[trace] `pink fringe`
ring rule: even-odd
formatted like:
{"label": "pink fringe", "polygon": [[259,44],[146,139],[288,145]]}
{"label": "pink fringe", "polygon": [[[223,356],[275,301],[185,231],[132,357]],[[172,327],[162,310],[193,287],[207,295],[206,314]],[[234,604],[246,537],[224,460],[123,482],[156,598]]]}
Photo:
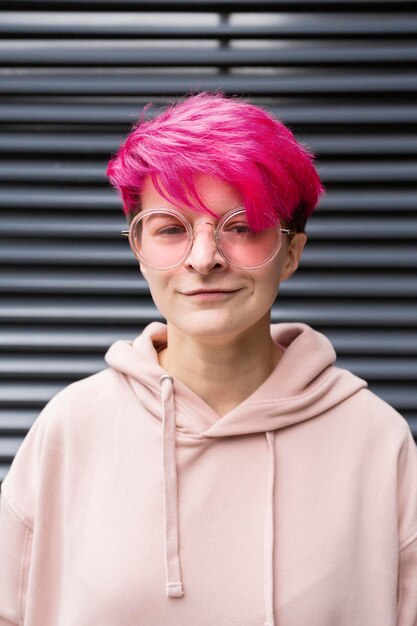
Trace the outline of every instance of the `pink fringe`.
{"label": "pink fringe", "polygon": [[266,111],[239,98],[225,96],[221,93],[202,92],[188,97],[166,108],[160,115],[149,121],[138,121],[116,155],[108,164],[107,173],[111,183],[121,195],[125,214],[136,214],[140,209],[140,194],[145,177],[150,175],[154,185],[161,195],[171,202],[201,212],[213,214],[198,195],[195,185],[195,174],[205,173],[226,181],[241,193],[249,222],[254,229],[259,230],[269,226],[278,218],[282,222],[288,222],[297,210],[306,217],[314,210],[324,190],[314,165],[314,157],[307,149],[299,144],[290,130]]}

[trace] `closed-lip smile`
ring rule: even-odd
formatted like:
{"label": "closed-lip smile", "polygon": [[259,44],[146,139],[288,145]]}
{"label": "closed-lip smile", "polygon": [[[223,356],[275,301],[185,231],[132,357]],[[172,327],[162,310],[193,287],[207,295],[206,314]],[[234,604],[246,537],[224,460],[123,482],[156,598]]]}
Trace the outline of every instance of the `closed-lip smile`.
{"label": "closed-lip smile", "polygon": [[204,289],[200,288],[202,289],[197,289],[185,292],[181,292],[184,294],[182,295],[190,296],[204,294],[208,294],[229,293],[233,293],[239,291],[239,289],[226,289],[216,288]]}

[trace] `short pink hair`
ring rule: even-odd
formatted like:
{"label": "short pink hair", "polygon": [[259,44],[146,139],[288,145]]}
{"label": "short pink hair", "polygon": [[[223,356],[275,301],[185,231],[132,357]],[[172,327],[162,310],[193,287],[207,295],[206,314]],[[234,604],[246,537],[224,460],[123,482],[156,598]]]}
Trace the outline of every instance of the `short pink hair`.
{"label": "short pink hair", "polygon": [[140,210],[140,197],[145,177],[149,175],[157,191],[170,202],[202,212],[213,214],[198,195],[195,184],[195,174],[205,173],[226,181],[241,193],[249,223],[256,229],[268,227],[278,219],[286,223],[293,223],[298,230],[303,230],[307,218],[316,206],[323,188],[314,165],[313,155],[298,143],[290,130],[265,110],[236,97],[227,97],[221,93],[202,92],[188,97],[169,106],[154,119],[137,123],[108,166],[107,173],[111,183],[121,195],[125,212],[129,219]]}

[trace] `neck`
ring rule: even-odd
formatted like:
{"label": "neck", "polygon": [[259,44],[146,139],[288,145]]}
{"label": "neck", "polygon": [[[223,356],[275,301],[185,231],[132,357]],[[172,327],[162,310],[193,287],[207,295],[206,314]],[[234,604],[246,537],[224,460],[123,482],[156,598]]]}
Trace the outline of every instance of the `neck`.
{"label": "neck", "polygon": [[168,346],[158,354],[161,366],[191,389],[221,416],[233,409],[246,399],[265,381],[275,368],[283,354],[270,338],[269,317],[266,323],[261,324],[257,328],[229,339],[221,338],[211,339],[195,337],[186,334],[168,324]]}

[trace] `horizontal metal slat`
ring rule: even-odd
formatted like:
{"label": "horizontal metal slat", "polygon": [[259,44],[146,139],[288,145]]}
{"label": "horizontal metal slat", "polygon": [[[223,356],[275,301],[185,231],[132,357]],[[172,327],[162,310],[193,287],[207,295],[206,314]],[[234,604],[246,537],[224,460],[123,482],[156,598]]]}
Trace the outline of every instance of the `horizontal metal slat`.
{"label": "horizontal metal slat", "polygon": [[13,209],[24,207],[26,209],[53,209],[61,212],[68,209],[72,211],[78,210],[84,213],[86,209],[93,209],[103,211],[110,210],[121,211],[121,205],[120,201],[115,194],[110,191],[85,189],[74,189],[74,187],[44,188],[36,188],[8,187],[4,186],[0,191],[0,208]]}
{"label": "horizontal metal slat", "polygon": [[327,331],[326,335],[330,340],[338,354],[387,354],[391,355],[400,354],[406,354],[413,355],[417,354],[417,332],[407,329],[406,331],[387,329],[382,332],[369,328],[364,331],[353,330],[351,331],[344,329],[339,331],[335,330]]}
{"label": "horizontal metal slat", "polygon": [[[0,290],[4,293],[41,294],[55,296],[62,294],[96,295],[149,295],[148,286],[136,270],[130,278],[124,269],[117,275],[99,276],[85,270],[78,270],[71,268],[71,277],[64,273],[51,275],[46,270],[42,274],[33,270],[23,276],[11,270],[0,272]],[[305,278],[303,273],[297,274],[291,281],[283,283],[280,288],[280,294],[295,297],[311,297],[315,298],[332,297],[340,297],[342,292],[344,298],[359,297],[373,298],[386,296],[388,292],[392,298],[397,297],[408,299],[417,296],[417,276],[397,276],[385,275],[377,276],[373,274],[367,275],[362,272],[360,276],[344,275],[339,272],[337,276],[333,276],[329,272],[321,274],[308,274]]]}
{"label": "horizontal metal slat", "polygon": [[301,142],[310,147],[321,156],[330,154],[335,155],[349,155],[356,154],[365,155],[370,154],[374,155],[387,154],[411,154],[415,156],[417,153],[417,135],[409,134],[393,134],[388,128],[383,135],[369,134],[364,133],[360,136],[340,134],[325,135],[324,133],[319,135],[308,135],[298,134],[297,137]]}
{"label": "horizontal metal slat", "polygon": [[22,442],[22,437],[0,437],[0,458],[2,461],[6,459],[11,461],[15,455]]}
{"label": "horizontal metal slat", "polygon": [[[54,326],[43,330],[30,326],[30,319],[27,327],[23,326],[17,329],[13,326],[4,326],[0,333],[0,351],[21,352],[28,351],[32,353],[53,352],[61,353],[70,349],[75,353],[96,352],[104,353],[112,343],[118,340],[132,341],[143,329],[138,326],[133,329],[115,328],[108,330],[99,327],[88,329],[73,327],[67,330],[57,330]],[[343,328],[338,330],[325,331],[326,335],[330,340],[338,354],[389,355],[417,355],[417,332],[409,329],[386,329],[382,332],[368,328],[364,330],[348,330]]]}
{"label": "horizontal metal slat", "polygon": [[106,246],[98,245],[91,246],[88,242],[61,243],[53,242],[46,246],[42,243],[34,242],[17,244],[10,242],[2,245],[0,249],[0,262],[22,264],[30,263],[34,265],[39,264],[63,264],[88,266],[93,265],[109,266],[114,265],[133,265],[134,261],[127,242],[119,246],[110,244]]}
{"label": "horizontal metal slat", "polygon": [[108,304],[103,306],[94,302],[76,304],[71,302],[64,303],[43,303],[37,304],[32,297],[24,306],[14,303],[0,303],[0,320],[14,323],[31,319],[33,323],[100,323],[109,323],[113,324],[134,323],[143,325],[154,320],[162,320],[163,318],[154,305],[147,301],[141,304],[133,305],[116,305]]}
{"label": "horizontal metal slat", "polygon": [[[4,133],[0,133],[0,149],[5,153],[15,153],[13,152],[36,154],[53,152],[66,155],[71,154],[104,154],[107,156],[116,151],[121,143],[125,138],[122,133],[119,135],[107,133],[101,135],[89,133],[68,133],[64,132],[58,133],[50,133],[44,131],[36,133],[27,132],[20,134],[14,132]],[[415,139],[417,148],[417,136]]]}
{"label": "horizontal metal slat", "polygon": [[[342,128],[348,124],[389,125],[390,130],[392,124],[406,126],[417,122],[417,106],[412,104],[360,103],[349,100],[349,94],[344,94],[344,104],[328,104],[318,101],[309,103],[295,100],[289,104],[284,101],[278,106],[266,106],[275,116],[292,124],[320,124],[324,125],[339,124]],[[97,124],[110,124],[113,131],[115,124],[131,124],[137,120],[144,106],[150,99],[145,93],[144,101],[129,105],[118,100],[111,104],[96,102],[86,103],[80,100],[69,104],[51,101],[43,103],[32,102],[28,104],[17,102],[12,104],[0,103],[0,122],[5,123],[86,124],[90,130]],[[155,106],[151,110],[154,116],[159,111],[159,107]],[[389,130],[385,127],[384,134]],[[251,98],[255,103],[257,98]],[[122,133],[126,135],[126,128]]]}
{"label": "horizontal metal slat", "polygon": [[401,189],[395,190],[384,189],[382,190],[376,189],[355,191],[354,189],[347,191],[329,191],[320,201],[320,210],[335,212],[343,211],[363,213],[365,211],[369,213],[375,211],[379,213],[382,211],[388,211],[396,213],[400,215],[402,211],[415,211],[417,208],[417,200],[415,190],[405,190]]}
{"label": "horizontal metal slat", "polygon": [[[417,360],[414,358],[403,358],[383,357],[373,358],[369,357],[365,358],[356,358],[343,356],[337,359],[337,365],[352,372],[358,376],[367,380],[392,381],[417,381]],[[417,392],[416,390],[415,400],[417,408]]]}
{"label": "horizontal metal slat", "polygon": [[417,268],[417,253],[415,245],[404,245],[399,248],[384,246],[377,247],[373,244],[360,246],[358,243],[349,246],[338,242],[337,248],[327,247],[323,245],[307,248],[303,255],[303,267],[352,268],[374,268],[378,269],[387,268]]}
{"label": "horizontal metal slat", "polygon": [[[122,215],[121,202],[114,192],[110,190],[86,189],[62,186],[55,188],[31,188],[4,186],[0,190],[0,207],[7,210],[21,208],[28,210],[58,210],[61,214],[65,211],[82,211],[83,215],[89,210],[110,211],[114,211],[117,215]],[[350,189],[348,191],[330,190],[320,201],[320,211],[336,213],[343,212],[379,212],[386,211],[400,214],[404,211],[417,211],[417,195],[414,190],[360,189],[362,190]]]}
{"label": "horizontal metal slat", "polygon": [[[41,161],[37,162],[20,160],[15,162],[0,161],[0,180],[9,182],[22,181],[42,181],[46,183],[66,182],[70,181],[74,183],[101,183],[107,180],[105,173],[107,165],[106,161],[100,162],[80,161],[76,163],[59,161]],[[343,162],[331,164],[327,164],[322,160],[318,166],[318,171],[324,183],[344,182],[348,181],[363,182],[414,182],[417,178],[417,159],[416,162],[401,161],[393,162]]]}
{"label": "horizontal metal slat", "polygon": [[313,303],[309,301],[299,304],[295,302],[286,302],[282,301],[274,305],[272,309],[272,322],[297,322],[302,320],[306,323],[315,327],[326,326],[342,326],[346,328],[358,325],[369,327],[370,322],[373,327],[392,327],[392,325],[405,326],[415,326],[417,319],[417,312],[414,306],[404,306],[400,303],[384,302],[384,305],[366,302],[355,304],[351,302],[339,303],[330,302],[320,303]]}
{"label": "horizontal metal slat", "polygon": [[[24,355],[8,355],[0,356],[0,375],[5,379],[31,379],[35,381],[45,378],[51,380],[84,378],[97,372],[107,367],[103,358],[85,354],[81,356],[67,355],[44,356],[40,355],[22,354]],[[417,363],[415,358],[398,357],[356,358],[343,356],[338,359],[338,366],[349,370],[359,376],[369,380],[408,381],[417,380]],[[416,407],[417,405],[417,390],[416,392]]]}
{"label": "horizontal metal slat", "polygon": [[[14,237],[18,246],[18,238],[22,237],[30,242],[35,242],[37,238],[45,239],[56,238],[71,240],[75,238],[84,239],[90,239],[95,242],[104,239],[120,241],[121,230],[126,228],[126,221],[120,210],[120,217],[100,216],[100,219],[88,217],[83,218],[62,216],[58,219],[54,216],[31,215],[26,213],[15,216],[0,216],[0,237]],[[319,210],[307,223],[306,231],[310,239],[314,241],[341,240],[376,241],[380,239],[391,240],[399,240],[417,237],[417,214],[414,218],[398,216],[395,221],[389,217],[381,217],[357,216],[350,218],[337,218],[321,214]]]}
{"label": "horizontal metal slat", "polygon": [[0,180],[10,181],[11,182],[25,180],[29,181],[56,182],[66,182],[70,181],[75,183],[96,182],[104,182],[105,178],[106,163],[96,164],[88,162],[81,162],[74,164],[70,162],[40,162],[26,161],[10,162],[0,161]]}
{"label": "horizontal metal slat", "polygon": [[[363,11],[385,11],[394,12],[412,10],[415,6],[415,0],[346,0],[342,3],[338,0],[280,0],[278,8],[276,0],[257,0],[256,7],[260,11],[277,9],[288,12],[303,11],[320,11],[345,12],[359,9]],[[44,11],[51,10],[55,13],[61,11],[68,11],[89,12],[99,9],[100,11],[121,12],[130,11],[137,12],[138,8],[137,0],[37,0],[35,5],[32,0],[3,0],[2,5],[3,10]],[[254,12],[254,0],[199,0],[197,4],[194,0],[182,0],[181,5],[182,10],[190,8],[193,12],[213,10],[228,12],[237,10],[241,12]],[[179,5],[177,0],[142,0],[140,4],[140,11],[171,11],[178,12]]]}
{"label": "horizontal metal slat", "polygon": [[417,406],[415,386],[405,388],[401,385],[397,387],[395,385],[386,383],[374,383],[369,386],[370,390],[388,403],[401,413],[404,411],[416,411]]}
{"label": "horizontal metal slat", "polygon": [[[132,123],[136,120],[143,108],[144,103],[127,105],[121,102],[110,105],[99,102],[86,104],[78,101],[76,105],[56,102],[39,103],[35,102],[28,104],[19,102],[11,104],[0,103],[0,122],[39,123],[79,123],[90,124],[121,124]],[[417,120],[417,110],[415,116]],[[410,109],[409,114],[413,113]]]}
{"label": "horizontal metal slat", "polygon": [[83,378],[93,374],[105,368],[106,364],[103,358],[87,355],[83,355],[79,357],[58,355],[53,357],[26,355],[19,356],[5,355],[0,357],[0,374],[4,380],[11,379],[31,379],[35,381],[39,379],[47,378],[48,380],[73,379]]}
{"label": "horizontal metal slat", "polygon": [[221,89],[227,94],[243,93],[256,95],[265,94],[277,96],[284,95],[299,95],[340,94],[345,95],[347,91],[365,95],[374,93],[395,94],[409,93],[417,91],[417,74],[413,72],[404,73],[387,71],[382,74],[371,72],[327,72],[296,73],[293,69],[293,74],[285,73],[268,76],[252,74],[248,75],[214,75],[170,74],[155,76],[137,73],[123,74],[119,73],[91,74],[70,72],[66,74],[46,71],[40,74],[28,73],[3,76],[0,82],[0,93],[12,95],[30,94],[37,95],[99,95],[103,96],[122,95],[147,95],[163,93],[167,96],[180,95],[191,91],[212,90]]}
{"label": "horizontal metal slat", "polygon": [[20,181],[40,181],[45,185],[49,182],[66,182],[70,181],[74,183],[101,183],[106,181],[105,171],[107,166],[106,162],[98,163],[94,163],[83,161],[77,163],[53,161],[54,162],[44,162],[40,161],[36,162],[25,161],[9,162],[0,161],[0,180],[11,182]]}
{"label": "horizontal metal slat", "polygon": [[0,35],[5,39],[24,37],[54,39],[101,39],[112,38],[169,39],[189,39],[236,38],[273,39],[281,37],[285,39],[296,38],[325,39],[356,38],[379,39],[383,37],[415,37],[417,30],[417,15],[384,15],[362,12],[358,14],[351,12],[334,15],[330,12],[316,15],[312,13],[299,14],[295,16],[290,13],[277,13],[257,26],[225,23],[202,25],[200,19],[194,19],[194,25],[183,26],[181,22],[181,15],[191,15],[183,12],[176,14],[176,20],[169,25],[155,23],[143,26],[139,12],[126,19],[119,13],[103,13],[98,11],[86,16],[80,13],[46,13],[20,12],[17,18],[14,12],[1,11],[0,16]]}
{"label": "horizontal metal slat", "polygon": [[7,474],[10,468],[10,461],[6,462],[0,462],[0,483],[3,482],[3,481]]}
{"label": "horizontal metal slat", "polygon": [[[52,303],[32,298],[18,302],[3,297],[0,302],[0,321],[10,323],[21,323],[30,320],[34,324],[70,323],[116,324],[144,324],[151,321],[163,319],[155,307],[147,299],[142,303],[133,304],[129,301],[124,303],[118,298],[116,305],[108,302],[100,303],[95,300],[77,301],[73,298],[64,302],[57,300]],[[384,302],[384,307],[379,303],[361,301],[357,303],[347,302],[329,302],[319,303],[308,301],[296,302],[283,300],[272,307],[272,318],[274,322],[303,320],[310,325],[342,325],[349,327],[359,324],[368,326],[371,320],[373,326],[417,325],[417,308],[411,305],[404,306],[401,302]]]}
{"label": "horizontal metal slat", "polygon": [[350,181],[359,183],[366,182],[384,183],[395,182],[415,182],[417,179],[417,160],[415,163],[406,161],[394,162],[359,162],[353,163],[349,162],[345,162],[330,164],[326,164],[322,161],[317,168],[324,183],[340,183]]}
{"label": "horizontal metal slat", "polygon": [[[338,277],[324,271],[321,277],[317,277],[309,272],[303,279],[303,272],[295,276],[288,282],[283,283],[280,287],[280,294],[294,297],[318,299],[325,298],[365,298],[369,299],[378,298],[386,298],[388,293],[391,298],[411,299],[417,297],[417,276],[388,277],[384,275],[378,276],[373,275],[347,276],[338,271]],[[304,267],[304,261],[301,266]]]}
{"label": "horizontal metal slat", "polygon": [[[323,240],[340,240],[347,239],[363,241],[372,241],[380,239],[393,240],[409,239],[417,236],[417,219],[408,218],[404,218],[400,215],[394,220],[391,218],[383,218],[363,216],[357,216],[350,218],[343,218],[335,219],[327,215],[325,216],[317,212],[307,223],[306,231],[310,239],[314,240],[318,239]],[[1,219],[0,221],[0,232],[1,230]]]}
{"label": "horizontal metal slat", "polygon": [[[97,244],[93,248],[91,244],[77,241],[72,245],[66,242],[61,244],[54,242],[46,246],[39,242],[21,243],[11,241],[2,245],[0,252],[0,264],[30,264],[34,266],[41,264],[70,265],[82,265],[86,267],[93,265],[108,266],[134,266],[137,262],[135,261],[128,245],[116,245],[110,244],[106,246]],[[415,246],[409,245],[403,245],[395,248],[376,244],[350,245],[338,243],[337,249],[331,245],[327,246],[318,244],[307,249],[303,256],[303,266],[311,268],[323,267],[332,268],[404,268],[417,268],[417,255]]]}
{"label": "horizontal metal slat", "polygon": [[103,330],[99,328],[86,330],[82,329],[72,329],[65,332],[50,328],[48,330],[40,331],[34,327],[29,330],[23,329],[16,330],[14,327],[0,329],[0,350],[16,351],[29,350],[32,352],[49,351],[61,352],[67,349],[71,349],[78,352],[95,352],[100,351],[104,352],[111,344],[117,340],[124,340],[129,341],[134,339],[141,331],[139,327],[132,331],[120,328],[109,331]]}
{"label": "horizontal metal slat", "polygon": [[[35,215],[31,216],[26,214],[15,216],[2,216],[0,213],[0,234],[3,236],[41,237],[43,238],[56,237],[72,239],[75,237],[84,238],[90,238],[94,240],[105,238],[120,240],[121,230],[126,228],[126,221],[121,211],[119,216],[109,216],[105,214],[98,219],[85,217],[81,220],[77,217],[69,218],[65,216],[59,216],[58,220],[56,216],[51,216],[43,217],[39,215]],[[403,226],[412,228],[412,225],[406,222]]]}
{"label": "horizontal metal slat", "polygon": [[380,100],[374,101],[370,98],[368,102],[358,103],[356,95],[351,96],[349,91],[342,94],[343,100],[329,103],[322,99],[312,99],[304,100],[300,98],[280,98],[278,106],[273,99],[258,97],[254,93],[251,101],[264,107],[272,113],[275,117],[293,125],[300,124],[305,124],[310,127],[314,124],[326,125],[331,124],[337,124],[340,129],[349,124],[360,124],[359,130],[363,132],[362,125],[384,125],[384,135],[391,131],[391,124],[404,125],[408,133],[410,129],[408,125],[417,121],[417,108],[416,104],[385,103]]}
{"label": "horizontal metal slat", "polygon": [[24,435],[32,425],[38,414],[38,411],[24,410],[8,411],[4,409],[0,411],[0,433],[9,435],[17,433]]}
{"label": "horizontal metal slat", "polygon": [[[38,293],[55,295],[62,294],[102,294],[149,295],[147,284],[137,271],[133,278],[124,277],[125,272],[117,276],[100,277],[96,276],[88,276],[88,272],[79,272],[72,270],[71,276],[61,275],[50,276],[44,271],[42,275],[32,272],[26,276],[16,276],[13,270],[0,274],[0,291],[11,293],[27,293],[34,294]],[[411,280],[405,282],[401,291],[402,294],[408,293],[407,288],[413,284]]]}
{"label": "horizontal metal slat", "polygon": [[[108,157],[117,150],[125,137],[122,133],[118,134],[104,133],[100,135],[89,132],[79,133],[52,133],[42,130],[42,132],[32,133],[0,132],[0,149],[3,153],[36,154],[54,153],[67,155],[71,154],[94,155],[99,154]],[[417,155],[417,135],[387,133],[383,135],[367,134],[357,136],[340,133],[327,136],[323,134],[317,135],[311,135],[297,134],[298,141],[308,146],[322,157],[329,154],[334,155]]]}
{"label": "horizontal metal slat", "polygon": [[[141,295],[149,293],[146,288],[141,288],[141,283],[138,281],[125,279],[121,276],[120,278],[107,280],[103,279],[86,279],[82,277],[78,279],[64,278],[57,278],[53,279],[43,278],[38,279],[34,278],[23,279],[5,278],[0,278],[0,290],[9,293],[44,294],[56,295],[59,294],[78,294],[82,295],[89,294],[96,294],[101,295],[106,294]],[[394,292],[405,296],[407,292],[405,287]],[[362,291],[366,294],[366,286]],[[406,284],[412,283],[412,279]]]}
{"label": "horizontal metal slat", "polygon": [[181,49],[179,44],[174,48],[151,48],[135,47],[134,42],[129,47],[103,43],[99,46],[84,45],[80,42],[63,46],[61,42],[40,45],[33,42],[18,45],[14,44],[0,43],[0,64],[9,67],[107,67],[155,67],[214,66],[218,67],[299,66],[340,66],[351,67],[357,65],[361,67],[384,64],[386,66],[413,64],[417,61],[417,45],[410,43],[389,42],[381,43],[349,42],[339,42],[329,45],[308,45],[304,43],[273,48],[259,46],[255,48],[234,47],[230,48],[185,47]]}
{"label": "horizontal metal slat", "polygon": [[21,408],[34,408],[39,410],[55,395],[66,386],[65,383],[56,384],[45,383],[31,384],[7,381],[7,383],[0,382],[0,408],[5,406],[7,410],[15,410]]}

